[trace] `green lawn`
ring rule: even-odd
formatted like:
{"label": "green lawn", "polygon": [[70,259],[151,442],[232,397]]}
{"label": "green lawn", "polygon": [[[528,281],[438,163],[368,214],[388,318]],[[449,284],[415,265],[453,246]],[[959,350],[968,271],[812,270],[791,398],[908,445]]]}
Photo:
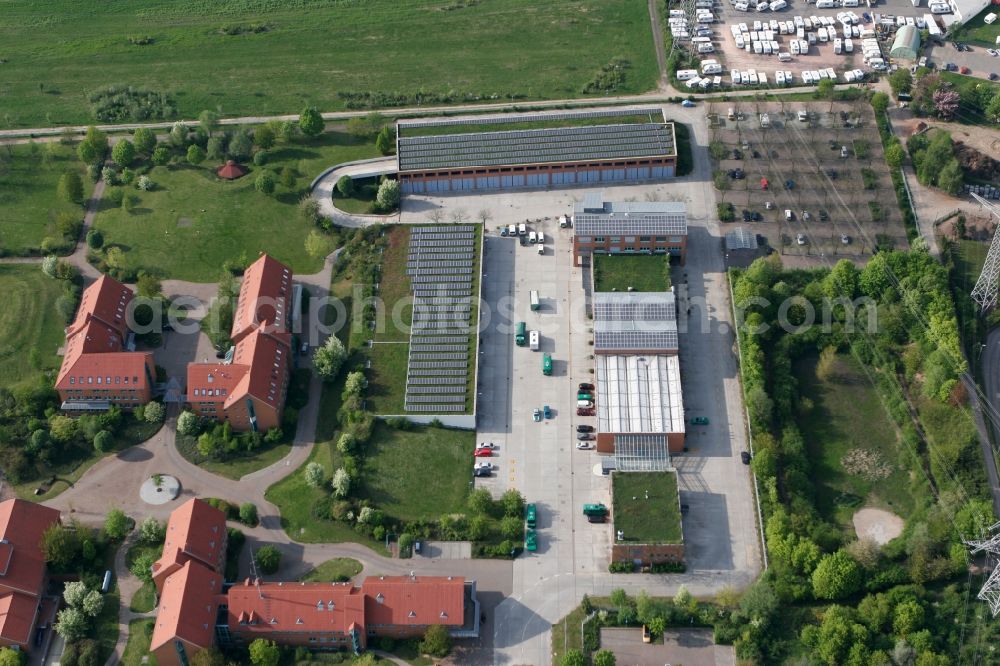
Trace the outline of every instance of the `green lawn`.
{"label": "green lawn", "polygon": [[[805,359],[796,362],[794,370],[804,397],[813,402],[812,410],[800,413],[799,423],[812,466],[817,508],[825,517],[838,523],[849,531],[853,530],[851,519],[855,511],[865,506],[884,508],[906,518],[913,509],[913,499],[909,491],[910,454],[899,446],[896,432],[883,407],[875,390],[850,356],[839,355],[830,378],[821,380],[816,373],[817,358]],[[857,449],[868,450],[892,468],[884,478],[849,473],[842,462],[849,452]]]}
{"label": "green lawn", "polygon": [[584,127],[614,124],[638,124],[654,122],[663,123],[663,114],[626,114],[619,116],[613,116],[525,121],[516,121],[497,123],[478,123],[439,125],[424,125],[420,126],[408,125],[400,127],[400,137],[430,136],[452,134],[519,130],[542,129],[565,127]]}
{"label": "green lawn", "polygon": [[[271,444],[263,442],[260,448],[248,454],[238,454],[233,457],[222,460],[209,459],[201,455],[197,449],[197,438],[176,434],[176,447],[179,453],[188,461],[214,474],[234,480],[238,480],[246,475],[267,467],[281,460],[291,449],[291,444],[287,441]],[[289,435],[283,439],[288,440]]]}
{"label": "green lawn", "polygon": [[[6,254],[37,254],[43,238],[49,235],[59,237],[55,229],[56,216],[62,212],[74,212],[83,218],[83,206],[69,203],[59,197],[57,193],[59,179],[67,170],[79,173],[84,184],[85,197],[89,197],[93,187],[84,167],[77,159],[73,147],[56,144],[31,144],[7,145],[0,148],[0,208],[3,212],[0,228],[0,251]],[[5,95],[0,95],[0,107],[4,104]]]}
{"label": "green lawn", "polygon": [[142,613],[152,611],[155,607],[156,603],[155,588],[152,583],[144,583],[142,586],[133,596],[130,603],[130,611]]}
{"label": "green lawn", "polygon": [[[148,654],[155,623],[154,619],[140,619],[129,622],[129,637],[122,658],[122,666],[141,666],[145,664],[156,666],[156,657]],[[143,658],[148,656],[148,661],[144,663]]]}
{"label": "green lawn", "polygon": [[594,287],[596,292],[626,291],[631,287],[634,291],[646,292],[663,291],[669,289],[669,255],[597,254],[593,256]]}
{"label": "green lawn", "polygon": [[955,253],[958,273],[962,282],[961,286],[965,290],[971,292],[975,285],[982,270],[989,248],[989,242],[962,240],[958,243],[958,251]]}
{"label": "green lawn", "polygon": [[339,209],[349,213],[360,214],[369,214],[372,203],[376,200],[379,184],[379,179],[375,177],[354,180],[354,193],[349,197],[345,197],[334,187],[332,198],[334,205]]}
{"label": "green lawn", "polygon": [[[91,467],[107,455],[116,455],[117,452],[148,440],[158,432],[163,425],[137,421],[126,415],[125,424],[115,440],[112,450],[103,454],[96,453],[92,446],[72,446],[63,452],[60,458],[47,466],[37,465],[37,477],[14,486],[15,493],[21,498],[39,502],[47,501],[57,496],[78,480]],[[52,476],[56,480],[49,486],[46,492],[38,495],[34,494],[35,489],[43,485]]]}
{"label": "green lawn", "polygon": [[0,264],[0,292],[3,296],[3,306],[0,310],[0,385],[8,387],[37,377],[39,370],[58,368],[61,360],[56,354],[57,350],[64,342],[64,321],[54,305],[63,291],[64,282],[45,276],[38,265],[24,264]]}
{"label": "green lawn", "polygon": [[995,5],[988,5],[984,10],[964,24],[955,34],[955,39],[988,48],[996,48],[996,39],[1000,34],[1000,21],[995,22],[991,25],[985,23],[984,18],[991,13],[1000,13]]}
{"label": "green lawn", "polygon": [[384,344],[376,344],[368,353],[373,365],[366,372],[369,382],[365,397],[369,410],[376,414],[391,415],[404,414],[405,385],[408,365],[408,343],[388,343]]}
{"label": "green lawn", "polygon": [[[206,161],[200,168],[184,164],[152,168],[148,174],[158,187],[150,192],[133,191],[139,202],[133,212],[127,213],[105,198],[94,225],[105,234],[105,245],[121,245],[130,267],[145,269],[163,277],[200,282],[212,282],[218,279],[223,262],[244,256],[252,261],[263,250],[288,265],[297,273],[313,273],[322,269],[322,258],[314,258],[304,252],[304,240],[313,227],[298,214],[297,205],[313,178],[326,168],[338,163],[377,155],[374,145],[341,132],[328,132],[309,142],[283,145],[269,152],[270,158],[265,167],[252,167],[249,175],[232,182],[218,179],[213,171],[219,161]],[[278,174],[287,166],[297,172],[297,181],[291,190],[279,185],[274,195],[268,196],[256,191],[254,185],[256,173],[265,169]]]}
{"label": "green lawn", "polygon": [[683,542],[676,472],[634,472],[630,473],[615,473],[612,478],[613,488],[613,511],[614,529],[624,531],[625,542],[650,543],[678,544]]}
{"label": "green lawn", "polygon": [[362,467],[363,483],[359,493],[359,497],[371,499],[376,506],[391,516],[404,520],[435,519],[444,514],[464,511],[472,477],[475,432],[415,425],[411,431],[397,430],[377,421],[371,440],[366,445],[366,453]]}
{"label": "green lawn", "polygon": [[[10,0],[0,15],[0,41],[3,45],[3,94],[0,98],[0,118],[7,127],[32,127],[92,121],[90,93],[116,83],[169,94],[180,116],[191,119],[204,109],[217,109],[228,115],[260,115],[296,113],[308,103],[332,110],[348,106],[344,93],[371,93],[376,103],[414,104],[455,101],[579,97],[601,68],[617,57],[629,60],[624,79],[614,94],[642,93],[656,87],[657,69],[647,5],[640,0],[430,0],[346,2],[220,0],[206,4],[176,0],[112,0],[98,4],[59,0],[44,3]],[[129,37],[151,38],[152,42],[142,46],[130,43]]]}
{"label": "green lawn", "polygon": [[344,580],[352,578],[362,572],[363,566],[360,562],[351,558],[335,558],[322,563],[302,578],[301,580],[309,582],[340,582]]}
{"label": "green lawn", "polygon": [[[563,618],[552,625],[551,638],[552,664],[560,663],[561,658],[569,649],[583,650],[582,622],[586,619],[587,615],[582,606],[579,605]],[[589,597],[595,609],[612,609],[613,607],[608,597]]]}
{"label": "green lawn", "polygon": [[116,583],[112,590],[104,596],[104,603],[101,611],[94,620],[94,626],[91,635],[100,645],[101,663],[105,662],[110,656],[117,642],[119,632],[118,621],[119,605],[120,599],[118,587]]}

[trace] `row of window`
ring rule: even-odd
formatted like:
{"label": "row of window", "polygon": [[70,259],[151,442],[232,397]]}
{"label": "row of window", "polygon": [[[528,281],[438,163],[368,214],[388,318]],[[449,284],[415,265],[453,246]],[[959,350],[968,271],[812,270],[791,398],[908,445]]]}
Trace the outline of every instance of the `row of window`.
{"label": "row of window", "polygon": [[[116,385],[122,384],[129,385],[129,376],[115,376],[112,383],[112,376],[97,376],[95,381],[95,377],[91,376],[69,376],[69,384],[73,385],[78,383],[81,384],[95,384],[100,385],[105,384],[110,385],[113,383]],[[139,384],[138,376],[131,376],[132,384]]]}
{"label": "row of window", "polygon": [[429,175],[438,176],[478,175],[496,173],[515,173],[539,171],[577,170],[583,168],[603,168],[671,164],[675,163],[673,158],[650,158],[652,159],[594,163],[590,162],[559,164],[504,167],[485,169],[472,169],[448,171],[434,171],[429,174],[399,174],[402,179],[415,178]]}
{"label": "row of window", "polygon": [[[578,236],[573,239],[579,243],[622,243],[623,237],[619,236],[612,236],[608,237],[604,236]],[[655,236],[655,243],[661,243],[680,244],[682,241],[682,237],[676,236],[667,237],[665,236]],[[637,239],[635,236],[624,236],[624,242],[626,244],[634,244]],[[641,243],[649,243],[653,237],[647,236],[639,236],[637,240]]]}
{"label": "row of window", "polygon": [[197,388],[193,389],[193,396],[225,396],[227,393],[227,389],[223,388],[209,389],[200,389]]}
{"label": "row of window", "polygon": [[116,401],[136,401],[141,399],[145,399],[145,396],[140,396],[136,391],[132,390],[126,392],[106,390],[72,390],[63,391],[68,399],[82,399],[91,400],[96,399]]}

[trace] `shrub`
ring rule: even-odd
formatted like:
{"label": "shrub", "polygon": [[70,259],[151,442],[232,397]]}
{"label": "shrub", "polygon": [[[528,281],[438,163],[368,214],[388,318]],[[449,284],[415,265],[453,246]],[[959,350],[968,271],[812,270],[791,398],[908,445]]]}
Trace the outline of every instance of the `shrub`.
{"label": "shrub", "polygon": [[255,526],[259,523],[257,508],[253,503],[248,502],[241,505],[239,509],[239,520],[244,524],[250,526]]}
{"label": "shrub", "polygon": [[423,639],[420,644],[420,648],[421,652],[438,658],[442,658],[448,655],[451,650],[451,637],[446,628],[442,625],[431,625],[426,631]]}
{"label": "shrub", "polygon": [[269,195],[273,193],[275,189],[275,181],[273,176],[268,172],[263,172],[257,176],[254,184],[257,191],[267,195]]}
{"label": "shrub", "polygon": [[103,234],[97,228],[90,228],[86,236],[86,242],[91,249],[98,250],[103,246],[104,240]]}
{"label": "shrub", "polygon": [[273,574],[280,568],[281,553],[274,545],[265,545],[256,551],[255,558],[263,574]]}
{"label": "shrub", "polygon": [[338,180],[336,186],[339,193],[344,197],[350,197],[355,193],[354,180],[349,176],[345,175]]}
{"label": "shrub", "polygon": [[152,191],[155,187],[155,183],[149,177],[145,175],[141,175],[137,180],[136,185],[139,190],[146,191]]}
{"label": "shrub", "polygon": [[99,120],[105,122],[136,121],[168,118],[176,115],[176,108],[172,99],[164,93],[134,88],[130,86],[115,85],[96,92],[90,98],[94,115]]}
{"label": "shrub", "polygon": [[151,515],[140,523],[139,528],[140,539],[145,543],[150,544],[155,544],[160,543],[164,540],[165,534],[165,525]]}
{"label": "shrub", "polygon": [[310,487],[317,488],[321,487],[325,482],[325,473],[323,467],[319,463],[311,462],[306,465],[303,475],[306,482]]}
{"label": "shrub", "polygon": [[165,409],[162,403],[156,402],[155,401],[147,404],[144,410],[144,417],[147,422],[152,423],[162,423],[165,416]]}
{"label": "shrub", "polygon": [[198,416],[192,412],[188,411],[184,411],[177,419],[177,432],[186,436],[194,436],[198,434],[200,430],[200,425]]}

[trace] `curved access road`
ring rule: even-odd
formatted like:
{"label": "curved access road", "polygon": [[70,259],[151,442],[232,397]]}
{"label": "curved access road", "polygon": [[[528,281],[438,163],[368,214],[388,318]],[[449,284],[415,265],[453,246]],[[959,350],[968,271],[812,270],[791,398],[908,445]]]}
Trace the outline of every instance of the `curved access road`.
{"label": "curved access road", "polygon": [[396,173],[397,165],[395,156],[388,156],[339,164],[329,168],[315,178],[311,186],[311,195],[318,202],[321,214],[339,226],[353,228],[368,226],[374,224],[399,222],[399,214],[387,215],[368,215],[348,213],[334,206],[332,196],[333,191],[338,181],[345,176],[357,179],[371,178]]}

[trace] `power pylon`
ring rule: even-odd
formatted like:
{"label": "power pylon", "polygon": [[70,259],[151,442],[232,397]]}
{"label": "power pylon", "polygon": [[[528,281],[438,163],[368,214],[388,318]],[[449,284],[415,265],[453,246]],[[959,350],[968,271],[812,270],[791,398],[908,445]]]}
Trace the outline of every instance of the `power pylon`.
{"label": "power pylon", "polygon": [[[982,271],[971,294],[971,298],[980,306],[980,310],[984,312],[989,310],[997,305],[998,297],[998,288],[1000,288],[1000,232],[1000,225],[998,225],[993,237]],[[994,216],[1000,219],[1000,208],[985,199],[978,194],[972,193],[972,197],[990,212]]]}
{"label": "power pylon", "polygon": [[972,540],[963,542],[970,548],[970,555],[975,555],[981,552],[986,552],[987,567],[992,569],[976,598],[987,602],[995,618],[1000,612],[1000,564],[1000,521],[988,528],[989,537],[978,540]]}

